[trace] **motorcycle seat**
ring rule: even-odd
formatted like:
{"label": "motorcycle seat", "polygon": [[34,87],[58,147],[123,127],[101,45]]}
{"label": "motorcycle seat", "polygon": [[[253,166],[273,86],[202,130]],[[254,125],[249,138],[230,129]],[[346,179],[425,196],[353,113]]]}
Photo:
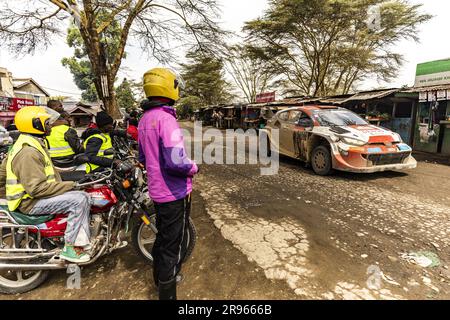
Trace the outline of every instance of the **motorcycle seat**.
{"label": "motorcycle seat", "polygon": [[10,212],[7,206],[0,206],[1,210],[9,212],[9,213],[19,225],[30,225],[36,226],[50,221],[54,219],[56,217],[53,215],[49,215],[35,216],[27,215],[16,211]]}
{"label": "motorcycle seat", "polygon": [[85,178],[86,174],[86,172],[84,171],[70,171],[68,172],[60,172],[61,179],[66,182],[77,182]]}

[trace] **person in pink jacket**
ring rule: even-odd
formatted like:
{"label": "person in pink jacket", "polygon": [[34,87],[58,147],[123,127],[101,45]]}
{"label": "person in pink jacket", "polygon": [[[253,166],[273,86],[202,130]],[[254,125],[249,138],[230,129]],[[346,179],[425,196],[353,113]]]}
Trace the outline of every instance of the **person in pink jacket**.
{"label": "person in pink jacket", "polygon": [[189,159],[185,149],[183,136],[176,118],[176,112],[173,106],[179,98],[180,82],[175,73],[168,69],[158,68],[148,71],[144,76],[144,90],[148,98],[140,106],[145,112],[139,124],[139,145],[140,161],[147,169],[150,196],[154,202],[157,214],[156,221],[158,232],[152,252],[155,283],[158,287],[160,300],[176,300],[176,281],[186,254],[187,242],[187,229],[191,205],[192,179],[199,171],[197,165]]}

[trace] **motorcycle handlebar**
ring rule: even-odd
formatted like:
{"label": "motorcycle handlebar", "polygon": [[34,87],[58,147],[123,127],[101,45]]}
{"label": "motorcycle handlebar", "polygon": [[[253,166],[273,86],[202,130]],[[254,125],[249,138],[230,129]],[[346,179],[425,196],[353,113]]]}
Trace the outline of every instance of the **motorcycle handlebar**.
{"label": "motorcycle handlebar", "polygon": [[78,189],[83,189],[83,188],[104,182],[106,180],[111,178],[113,174],[113,170],[111,169],[106,169],[104,172],[92,174],[95,176],[96,175],[103,176],[98,179],[97,180],[84,183],[79,183],[81,182],[76,183],[75,188]]}

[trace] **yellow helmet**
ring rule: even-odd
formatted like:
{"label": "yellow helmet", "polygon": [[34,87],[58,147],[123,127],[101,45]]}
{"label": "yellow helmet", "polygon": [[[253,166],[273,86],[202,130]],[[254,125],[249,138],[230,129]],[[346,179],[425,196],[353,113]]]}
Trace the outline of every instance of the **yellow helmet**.
{"label": "yellow helmet", "polygon": [[174,101],[179,100],[180,95],[179,90],[184,84],[180,76],[179,76],[173,71],[169,69],[165,68],[155,68],[145,73],[144,78],[144,90],[147,98],[154,97],[161,97],[170,99]]}
{"label": "yellow helmet", "polygon": [[51,126],[55,121],[59,119],[60,115],[59,113],[49,108],[45,107],[31,106],[20,109],[15,116],[15,124],[18,130],[23,133],[42,135],[46,134],[47,130],[47,126]]}

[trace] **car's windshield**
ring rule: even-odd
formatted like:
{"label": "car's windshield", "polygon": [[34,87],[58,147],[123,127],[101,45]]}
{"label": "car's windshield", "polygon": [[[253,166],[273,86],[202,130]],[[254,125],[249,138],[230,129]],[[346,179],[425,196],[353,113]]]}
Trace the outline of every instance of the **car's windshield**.
{"label": "car's windshield", "polygon": [[340,110],[321,110],[314,113],[314,116],[321,126],[333,127],[334,126],[364,125],[368,125],[368,123],[360,117],[354,113],[347,110],[343,110],[339,109]]}

